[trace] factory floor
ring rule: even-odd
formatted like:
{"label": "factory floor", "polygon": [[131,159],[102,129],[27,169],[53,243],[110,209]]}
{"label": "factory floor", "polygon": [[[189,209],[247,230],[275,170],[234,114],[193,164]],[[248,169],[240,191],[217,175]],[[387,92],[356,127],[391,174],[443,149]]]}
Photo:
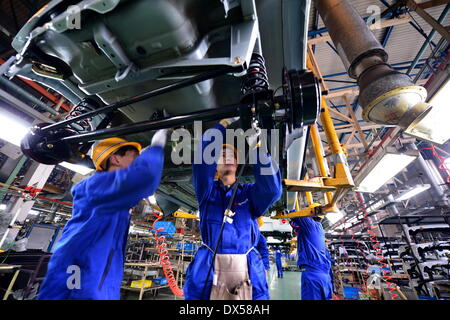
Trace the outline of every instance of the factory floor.
{"label": "factory floor", "polygon": [[[271,300],[298,300],[300,295],[300,272],[290,271],[283,271],[283,278],[277,278],[277,272],[275,264],[271,264],[268,276],[268,282],[270,297]],[[145,294],[143,300],[181,300],[184,298],[175,298],[169,289],[163,289],[159,291],[158,295],[154,297],[150,294]],[[124,298],[121,299],[132,300],[136,300],[138,297],[138,293],[131,292]]]}

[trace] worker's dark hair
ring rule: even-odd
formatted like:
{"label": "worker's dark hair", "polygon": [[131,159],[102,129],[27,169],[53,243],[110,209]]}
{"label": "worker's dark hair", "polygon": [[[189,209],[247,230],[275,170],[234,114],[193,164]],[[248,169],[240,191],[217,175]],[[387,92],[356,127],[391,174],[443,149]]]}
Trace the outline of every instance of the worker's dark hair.
{"label": "worker's dark hair", "polygon": [[[115,154],[116,155],[123,156],[129,151],[134,151],[137,153],[139,153],[139,151],[136,147],[128,145],[118,149],[117,151],[111,154],[111,155]],[[108,171],[110,167],[110,159],[108,158],[105,163],[104,168],[105,171]]]}

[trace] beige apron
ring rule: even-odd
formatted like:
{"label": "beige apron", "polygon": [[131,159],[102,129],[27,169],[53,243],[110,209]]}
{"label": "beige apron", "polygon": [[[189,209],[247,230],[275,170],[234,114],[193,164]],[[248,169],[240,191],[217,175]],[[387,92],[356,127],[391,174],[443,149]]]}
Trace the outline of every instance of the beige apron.
{"label": "beige apron", "polygon": [[[210,296],[210,300],[252,300],[252,286],[249,278],[248,269],[247,256],[250,251],[254,249],[253,246],[246,254],[216,254],[214,265],[213,285]],[[205,245],[210,251],[212,251],[209,247]]]}

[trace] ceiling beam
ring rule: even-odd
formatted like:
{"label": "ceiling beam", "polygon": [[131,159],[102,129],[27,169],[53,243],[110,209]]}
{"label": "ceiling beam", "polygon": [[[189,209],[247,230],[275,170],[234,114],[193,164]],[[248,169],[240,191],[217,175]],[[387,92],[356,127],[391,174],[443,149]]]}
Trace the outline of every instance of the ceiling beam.
{"label": "ceiling beam", "polygon": [[442,5],[447,4],[448,4],[448,0],[432,0],[430,1],[418,4],[418,8],[419,7],[423,9],[426,9]]}
{"label": "ceiling beam", "polygon": [[[430,25],[431,25],[433,29],[440,33],[442,37],[444,37],[449,43],[450,41],[450,32],[435,19],[428,13],[418,4],[413,0],[406,0],[405,2],[408,8],[414,11],[421,17]],[[446,2],[448,5],[448,0]]]}

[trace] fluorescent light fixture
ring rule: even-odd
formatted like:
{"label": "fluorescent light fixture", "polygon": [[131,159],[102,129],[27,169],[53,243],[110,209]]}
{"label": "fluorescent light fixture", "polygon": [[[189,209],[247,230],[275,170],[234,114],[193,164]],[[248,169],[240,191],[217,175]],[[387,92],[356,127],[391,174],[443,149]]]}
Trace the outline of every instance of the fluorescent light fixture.
{"label": "fluorescent light fixture", "polygon": [[25,124],[17,119],[11,114],[0,109],[0,138],[9,142],[19,147],[22,139],[29,131],[29,127]]}
{"label": "fluorescent light fixture", "polygon": [[397,201],[403,201],[411,198],[424,191],[429,189],[431,187],[429,184],[425,184],[423,185],[418,185],[411,189],[400,194],[398,198],[394,199]]}
{"label": "fluorescent light fixture", "polygon": [[443,85],[431,98],[428,103],[432,105],[431,111],[430,111],[423,117],[418,119],[414,122],[404,131],[405,133],[416,137],[420,139],[426,140],[434,143],[443,144],[450,139],[450,131],[448,127],[448,120],[450,117],[450,110],[449,106],[450,96],[450,80],[447,80]]}
{"label": "fluorescent light fixture", "polygon": [[332,224],[336,223],[338,221],[342,218],[344,217],[344,213],[340,212],[342,211],[338,211],[336,212],[332,212],[328,213],[325,215],[328,221]]}
{"label": "fluorescent light fixture", "polygon": [[67,162],[62,162],[58,164],[60,165],[75,172],[79,173],[82,175],[87,175],[94,171],[95,170],[82,165],[74,164]]}
{"label": "fluorescent light fixture", "polygon": [[38,215],[40,212],[36,210],[30,210],[29,213],[29,215]]}
{"label": "fluorescent light fixture", "polygon": [[369,164],[362,168],[354,179],[357,186],[357,191],[362,192],[367,192],[371,193],[376,191],[405,168],[418,157],[418,151],[414,150],[411,150],[404,153],[400,153],[394,150],[389,151],[385,150],[374,155],[370,160]]}
{"label": "fluorescent light fixture", "polygon": [[281,241],[277,239],[276,239],[273,237],[269,236],[268,238],[267,236],[267,243],[281,243]]}
{"label": "fluorescent light fixture", "polygon": [[0,204],[0,210],[5,210],[7,206],[6,204]]}

